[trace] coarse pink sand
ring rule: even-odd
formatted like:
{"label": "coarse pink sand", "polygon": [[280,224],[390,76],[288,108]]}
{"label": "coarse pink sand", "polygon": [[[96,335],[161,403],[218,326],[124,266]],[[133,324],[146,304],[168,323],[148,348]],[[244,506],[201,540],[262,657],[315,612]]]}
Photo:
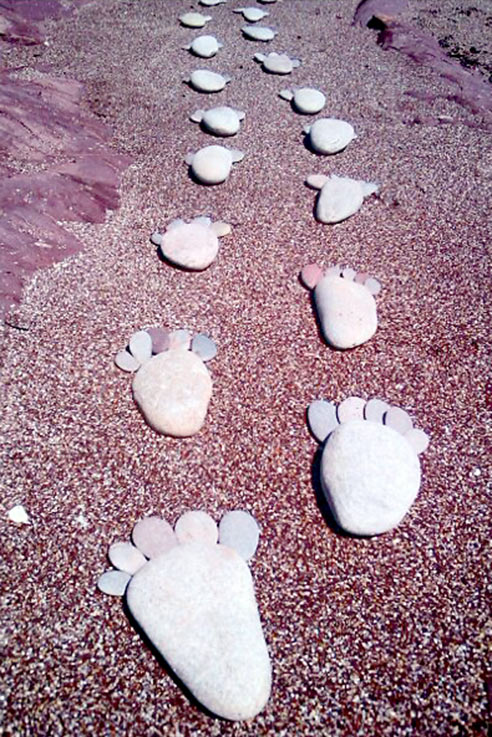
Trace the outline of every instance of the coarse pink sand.
{"label": "coarse pink sand", "polygon": [[[47,27],[47,46],[13,47],[3,60],[8,67],[50,65],[50,73],[82,80],[87,86],[86,105],[114,129],[113,149],[134,159],[122,178],[120,209],[108,213],[104,224],[67,224],[67,228],[84,242],[84,251],[33,276],[15,320],[24,329],[2,326],[3,410],[1,417],[2,571],[0,705],[4,735],[231,735],[409,737],[486,734],[490,587],[490,512],[487,419],[490,265],[489,257],[492,160],[490,137],[481,118],[447,97],[450,83],[405,55],[376,45],[377,31],[352,25],[355,4],[346,0],[289,0],[266,7],[279,34],[268,46],[241,37],[242,17],[231,13],[238,0],[203,10],[214,17],[203,32],[216,34],[225,46],[213,60],[198,60],[180,48],[201,32],[179,27],[177,16],[194,5],[182,0],[94,0]],[[261,526],[260,544],[251,567],[274,675],[272,695],[265,711],[250,723],[234,724],[212,719],[189,701],[133,629],[121,602],[95,590],[110,542],[127,539],[136,520],[155,513],[174,523],[182,511],[203,508],[218,520],[229,509],[249,509]],[[422,491],[398,529],[371,540],[340,535],[325,519],[317,502],[316,445],[304,422],[307,404],[318,396],[339,401],[350,395],[383,398],[410,411],[417,426],[431,433],[431,445],[422,458]],[[220,348],[212,365],[214,391],[205,428],[194,438],[178,441],[160,436],[146,426],[132,399],[129,377],[114,367],[113,358],[135,330],[155,325],[209,332]],[[350,352],[333,352],[320,339],[308,292],[298,283],[300,268],[315,261],[325,265],[339,262],[378,276],[384,287],[378,298],[379,329],[371,342]],[[192,183],[183,161],[186,154],[215,141],[187,119],[194,109],[228,103],[247,112],[239,134],[224,144],[246,152],[225,184],[208,188]],[[185,273],[161,262],[148,236],[174,218],[205,214],[233,224],[214,264],[204,273]],[[278,93],[283,87],[315,85],[328,95],[324,115],[351,121],[359,137],[334,158],[318,157],[303,146],[302,126],[314,118],[296,115]],[[490,20],[485,0],[474,0],[472,12],[463,0],[411,2],[406,18],[419,28],[485,50]],[[334,227],[318,224],[313,217],[314,194],[303,182],[312,173],[335,173],[381,183],[380,196],[367,199],[358,215]],[[200,66],[231,75],[233,82],[211,97],[193,92],[181,79]],[[301,67],[285,78],[265,74],[252,59],[255,51],[284,51],[303,60]],[[17,503],[25,506],[31,523],[21,527],[7,521],[7,511]]]}

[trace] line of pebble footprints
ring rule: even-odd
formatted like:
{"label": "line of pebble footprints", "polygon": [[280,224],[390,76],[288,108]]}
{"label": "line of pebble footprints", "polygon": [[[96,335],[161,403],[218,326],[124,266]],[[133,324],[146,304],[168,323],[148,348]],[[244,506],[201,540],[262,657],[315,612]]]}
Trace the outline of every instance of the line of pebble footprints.
{"label": "line of pebble footprints", "polygon": [[[138,521],[132,533],[133,543],[114,543],[109,549],[109,560],[115,568],[102,574],[97,585],[103,593],[126,597],[129,611],[161,655],[198,701],[211,713],[230,720],[250,720],[265,707],[271,691],[271,667],[247,562],[253,557],[260,536],[257,523],[250,514],[239,509],[226,514],[218,526],[206,512],[195,510],[181,516],[174,527],[154,516]],[[404,411],[381,400],[350,397],[339,404],[317,399],[309,405],[307,415],[310,431],[323,446],[320,469],[321,485],[336,523],[352,535],[375,536],[398,526],[418,494],[421,475],[418,455],[427,448],[428,438]],[[118,367],[133,374],[133,397],[147,423],[159,433],[175,437],[191,437],[203,427],[213,386],[206,363],[214,358],[218,348],[208,335],[154,327],[136,332],[115,360]],[[326,343],[343,351],[363,344],[373,336],[378,326],[376,300],[381,284],[369,274],[333,265],[324,272],[318,264],[309,264],[301,271],[301,282],[314,293],[314,301]],[[219,239],[232,231],[229,224],[200,215],[189,222],[179,218],[169,223],[164,233],[154,232],[151,239],[167,262],[186,270],[202,271],[212,264],[219,252]],[[318,191],[315,214],[321,223],[338,223],[357,212],[365,198],[379,190],[376,184],[334,175],[309,175],[305,183]],[[243,152],[212,144],[185,158],[194,181],[212,186],[225,181]],[[323,117],[304,129],[310,149],[317,154],[332,155],[344,150],[357,135],[349,122]],[[219,138],[236,135],[246,114],[239,109],[223,106],[193,112],[189,118],[206,132]],[[280,97],[291,102],[292,109],[299,114],[318,114],[326,104],[325,94],[315,88],[303,87],[280,91]],[[240,29],[247,38],[267,43],[276,37],[276,30],[256,24],[270,14],[259,6],[233,9],[249,23]],[[186,81],[197,92],[214,93],[222,90],[231,79],[207,69],[196,69]],[[267,73],[286,75],[301,64],[284,53],[254,54],[254,58]],[[184,48],[197,57],[212,59],[223,45],[212,35],[200,35]],[[200,28],[213,19],[199,12],[188,12],[178,18],[184,27]],[[219,5],[227,0],[199,0],[202,6]],[[276,0],[258,0],[265,4]]]}

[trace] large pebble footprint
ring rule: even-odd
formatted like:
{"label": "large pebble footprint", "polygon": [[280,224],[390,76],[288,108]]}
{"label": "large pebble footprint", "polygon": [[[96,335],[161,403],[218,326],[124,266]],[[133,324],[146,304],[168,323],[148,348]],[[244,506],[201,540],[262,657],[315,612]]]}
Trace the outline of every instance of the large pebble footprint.
{"label": "large pebble footprint", "polygon": [[132,385],[134,399],[148,424],[159,433],[175,437],[188,437],[197,434],[203,426],[212,392],[212,380],[205,363],[216,355],[216,345],[207,335],[199,334],[192,339],[191,334],[186,330],[177,330],[170,332],[160,328],[151,328],[136,332],[131,338],[127,350],[120,351],[115,358],[116,366],[125,371],[135,373]]}
{"label": "large pebble footprint", "polygon": [[379,191],[379,186],[375,183],[343,177],[332,174],[331,176],[321,175],[310,175],[306,180],[306,184],[313,189],[320,190],[316,202],[315,213],[317,220],[323,223],[332,224],[339,223],[356,213],[362,205],[365,198]]}
{"label": "large pebble footprint", "polygon": [[314,290],[314,301],[323,334],[328,344],[337,349],[350,349],[367,342],[375,333],[378,325],[376,305],[373,295],[377,295],[381,288],[379,281],[364,272],[357,272],[353,269],[334,266],[324,271],[316,264],[309,264],[301,271],[301,280],[307,288]]}
{"label": "large pebble footprint", "polygon": [[365,400],[359,397],[349,397],[336,407],[333,403],[325,400],[316,400],[309,405],[307,413],[309,428],[318,441],[324,445],[321,457],[320,478],[322,490],[334,517],[340,527],[351,534],[369,536],[381,534],[397,526],[411,507],[419,491],[421,472],[418,455],[427,448],[429,440],[425,433],[415,427],[408,413],[379,399]]}
{"label": "large pebble footprint", "polygon": [[219,250],[219,237],[227,235],[231,232],[231,226],[223,222],[214,222],[207,216],[199,216],[189,223],[179,218],[175,219],[168,225],[165,233],[154,232],[151,237],[151,241],[158,246],[163,257],[173,264],[185,269],[196,271],[207,269],[215,259]]}
{"label": "large pebble footprint", "polygon": [[107,571],[99,578],[98,587],[104,593],[125,597],[130,613],[164,659],[197,700],[212,713],[229,720],[244,720],[253,718],[264,708],[271,691],[271,665],[261,625],[251,574],[246,563],[255,553],[259,535],[257,523],[249,513],[237,510],[225,514],[218,528],[214,520],[203,511],[195,510],[181,515],[173,529],[166,521],[157,517],[147,517],[137,523],[132,532],[133,543],[117,542],[110,546],[108,556],[115,569]]}

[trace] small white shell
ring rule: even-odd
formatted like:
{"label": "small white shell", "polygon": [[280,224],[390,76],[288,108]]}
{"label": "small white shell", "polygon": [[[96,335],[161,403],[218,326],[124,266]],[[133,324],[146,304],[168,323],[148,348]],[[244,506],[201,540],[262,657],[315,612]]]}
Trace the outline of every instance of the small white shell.
{"label": "small white shell", "polygon": [[195,55],[204,58],[212,58],[222,46],[213,35],[203,35],[194,39],[190,45],[189,50]]}
{"label": "small white shell", "polygon": [[260,41],[267,42],[273,39],[276,35],[276,31],[266,26],[261,26],[247,25],[242,27],[242,31],[245,36],[251,39]]}
{"label": "small white shell", "polygon": [[221,136],[230,136],[234,135],[239,131],[241,118],[237,111],[232,108],[225,106],[219,106],[206,111],[202,117],[201,124],[210,133]]}
{"label": "small white shell", "polygon": [[316,205],[316,217],[320,222],[327,223],[337,223],[346,219],[357,212],[360,208],[365,197],[377,191],[378,185],[335,175],[331,175],[323,185],[319,193]]}
{"label": "small white shell", "polygon": [[295,90],[293,92],[292,104],[296,111],[303,114],[316,114],[326,105],[326,98],[324,94],[318,90],[313,88],[303,87]]}
{"label": "small white shell", "polygon": [[200,13],[194,12],[189,12],[180,16],[179,20],[181,24],[187,27],[199,28],[205,26],[207,22],[211,20],[211,16],[206,16]]}
{"label": "small white shell", "polygon": [[191,163],[191,170],[196,179],[202,183],[207,184],[219,184],[226,180],[230,173],[232,167],[233,159],[231,152],[223,146],[213,145],[200,149],[194,156]]}
{"label": "small white shell", "polygon": [[190,85],[196,90],[202,92],[217,92],[223,89],[229,80],[220,74],[208,70],[200,69],[192,72],[190,78]]}
{"label": "small white shell", "polygon": [[343,150],[356,135],[352,125],[342,120],[327,118],[322,118],[315,121],[309,128],[309,142],[312,148],[316,153],[325,154],[334,154]]}

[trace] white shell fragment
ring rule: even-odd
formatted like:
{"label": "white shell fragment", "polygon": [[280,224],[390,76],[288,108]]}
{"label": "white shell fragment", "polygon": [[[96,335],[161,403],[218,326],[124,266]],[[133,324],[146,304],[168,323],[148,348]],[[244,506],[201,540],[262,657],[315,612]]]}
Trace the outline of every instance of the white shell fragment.
{"label": "white shell fragment", "polygon": [[25,509],[22,505],[16,505],[10,509],[8,513],[8,519],[12,522],[18,524],[29,524],[29,517]]}
{"label": "white shell fragment", "polygon": [[231,79],[218,73],[203,69],[199,69],[192,72],[189,79],[190,86],[197,91],[209,93],[221,91]]}
{"label": "white shell fragment", "polygon": [[242,27],[242,31],[245,36],[250,39],[265,42],[271,41],[275,36],[278,33],[271,28],[264,26],[247,25]]}
{"label": "white shell fragment", "polygon": [[263,70],[272,74],[278,74],[283,75],[291,73],[293,69],[300,66],[300,61],[297,59],[292,59],[286,54],[279,54],[275,52],[271,52],[270,54],[266,55],[259,53],[255,54],[254,59],[261,64]]}
{"label": "white shell fragment", "polygon": [[322,110],[326,103],[326,98],[324,94],[318,90],[313,88],[303,87],[292,90],[282,90],[279,94],[281,98],[291,101],[292,106],[296,112],[303,114],[316,114]]}
{"label": "white shell fragment", "polygon": [[223,44],[218,41],[214,35],[205,35],[195,38],[189,46],[182,47],[196,56],[204,58],[210,58],[214,56],[223,45]]}
{"label": "white shell fragment", "polygon": [[313,151],[320,154],[334,154],[343,150],[356,136],[354,129],[351,124],[341,120],[330,118],[321,118],[305,128],[305,132],[309,137],[309,143]]}
{"label": "white shell fragment", "polygon": [[266,11],[263,11],[262,9],[254,7],[248,7],[246,8],[238,8],[233,10],[234,13],[241,13],[246,21],[249,23],[253,23],[257,22],[270,14]]}
{"label": "white shell fragment", "polygon": [[242,152],[228,149],[222,146],[213,145],[202,148],[198,152],[187,159],[187,161],[190,165],[192,174],[200,183],[212,185],[224,182],[229,176],[232,166],[235,161],[240,161],[243,157]]}
{"label": "white shell fragment", "polygon": [[198,110],[190,116],[191,121],[200,123],[204,130],[214,135],[226,137],[234,135],[239,131],[241,122],[245,116],[244,112],[235,109],[227,106],[219,106],[206,111]]}
{"label": "white shell fragment", "polygon": [[187,27],[198,28],[205,26],[212,18],[211,16],[206,16],[200,13],[196,12],[188,12],[180,16],[179,15],[179,20],[182,25]]}
{"label": "white shell fragment", "polygon": [[321,186],[316,205],[316,217],[320,222],[331,224],[341,222],[357,212],[360,208],[365,197],[377,192],[379,188],[377,184],[337,176],[333,174],[329,177],[308,177],[307,181],[308,185],[317,188]]}

